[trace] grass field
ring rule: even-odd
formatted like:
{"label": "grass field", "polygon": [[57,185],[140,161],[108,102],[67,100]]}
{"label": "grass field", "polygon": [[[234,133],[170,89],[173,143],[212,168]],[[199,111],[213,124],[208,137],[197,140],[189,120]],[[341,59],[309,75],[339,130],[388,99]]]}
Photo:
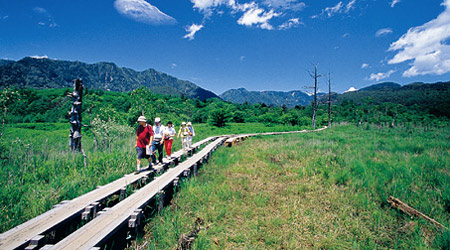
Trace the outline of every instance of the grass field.
{"label": "grass field", "polygon": [[[6,132],[2,139],[0,146],[0,203],[0,232],[4,232],[52,208],[52,206],[64,200],[72,199],[123,176],[134,171],[136,167],[135,137],[133,129],[128,127],[129,133],[125,136],[116,138],[107,149],[96,149],[93,140],[92,134],[87,130],[83,134],[82,144],[87,156],[87,167],[84,167],[82,154],[69,152],[68,138],[69,130],[69,124],[51,123],[34,123],[32,124],[14,124],[6,128]],[[196,133],[195,142],[212,135],[252,132],[285,131],[303,128],[282,126],[267,127],[261,124],[231,124],[224,128],[214,128],[206,124],[195,125]],[[174,143],[174,152],[182,147],[178,138]]]}
{"label": "grass field", "polygon": [[415,129],[339,126],[323,132],[252,138],[232,148],[221,148],[214,154],[210,163],[200,170],[199,176],[185,183],[170,205],[160,214],[148,222],[143,236],[131,248],[142,246],[149,249],[175,249],[181,234],[186,234],[194,228],[195,221],[199,218],[204,221],[202,228],[193,244],[193,249],[299,249],[308,248],[341,249],[448,249],[450,245],[450,233],[439,231],[422,219],[412,218],[390,207],[385,198],[393,195],[448,227],[450,223],[450,129],[433,130],[425,132],[421,129]]}

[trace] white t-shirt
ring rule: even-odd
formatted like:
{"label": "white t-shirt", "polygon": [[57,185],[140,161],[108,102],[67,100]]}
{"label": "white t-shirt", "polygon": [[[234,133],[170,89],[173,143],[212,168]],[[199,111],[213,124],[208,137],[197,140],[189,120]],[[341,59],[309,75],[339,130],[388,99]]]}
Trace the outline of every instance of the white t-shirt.
{"label": "white t-shirt", "polygon": [[169,140],[173,140],[173,138],[176,134],[176,132],[174,128],[175,127],[165,127],[164,130],[164,134],[168,134],[172,137],[169,138]]}
{"label": "white t-shirt", "polygon": [[162,125],[158,126],[154,125],[153,127],[154,137],[155,140],[161,140],[163,137],[163,135],[165,127]]}

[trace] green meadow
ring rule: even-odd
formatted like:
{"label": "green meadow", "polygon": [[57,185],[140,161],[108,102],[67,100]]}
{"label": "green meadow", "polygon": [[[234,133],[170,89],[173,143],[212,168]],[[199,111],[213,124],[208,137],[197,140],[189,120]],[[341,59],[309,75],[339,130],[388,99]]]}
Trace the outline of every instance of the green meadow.
{"label": "green meadow", "polygon": [[[128,126],[113,124],[117,127],[105,129],[105,131],[112,130],[111,134],[104,134],[96,140],[106,139],[104,143],[95,142],[92,130],[86,129],[83,133],[82,145],[87,157],[87,167],[84,166],[83,155],[69,151],[69,123],[23,123],[9,125],[6,129],[0,145],[0,186],[0,232],[4,232],[50,209],[61,201],[75,198],[94,189],[98,186],[106,184],[134,171],[136,167],[136,159],[134,130]],[[195,142],[213,135],[240,133],[278,131],[285,131],[304,128],[278,125],[268,127],[260,123],[238,124],[231,124],[222,128],[213,127],[207,124],[194,124],[197,136],[193,138]],[[174,139],[173,152],[182,148],[180,140]]]}
{"label": "green meadow", "polygon": [[425,130],[421,128],[381,128],[373,126],[356,127],[352,125],[340,125],[319,133],[294,134],[251,138],[231,148],[221,147],[213,156],[210,163],[201,168],[199,175],[184,183],[170,205],[147,223],[144,235],[129,248],[143,249],[177,249],[181,234],[187,235],[193,228],[198,217],[203,223],[197,238],[193,241],[192,249],[302,249],[306,248],[323,249],[450,249],[450,234],[448,230],[440,231],[425,220],[408,216],[390,206],[387,202],[387,197],[394,196],[446,226],[450,227],[450,128]]}

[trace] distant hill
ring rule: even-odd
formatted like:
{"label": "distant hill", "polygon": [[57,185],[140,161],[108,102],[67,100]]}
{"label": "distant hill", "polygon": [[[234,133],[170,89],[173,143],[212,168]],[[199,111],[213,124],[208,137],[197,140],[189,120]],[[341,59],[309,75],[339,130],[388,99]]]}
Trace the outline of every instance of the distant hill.
{"label": "distant hill", "polygon": [[243,103],[247,102],[252,104],[261,103],[268,105],[280,106],[285,105],[288,107],[293,107],[297,105],[307,105],[312,101],[312,97],[301,91],[296,90],[287,92],[275,91],[249,91],[244,88],[240,88],[238,89],[232,89],[225,92],[220,95],[223,100],[235,103]]}
{"label": "distant hill", "polygon": [[81,62],[66,61],[47,59],[39,59],[27,57],[16,62],[2,60],[0,63],[0,87],[12,86],[42,89],[51,88],[56,88],[71,87],[71,80],[75,78],[82,78],[84,83],[87,88],[100,89],[108,91],[123,92],[130,91],[143,86],[147,87],[152,91],[156,93],[174,95],[183,95],[192,98],[198,98],[202,100],[219,96],[212,92],[204,89],[191,82],[178,79],[172,76],[157,71],[153,69],[149,69],[139,72],[128,68],[120,67],[113,63],[102,62],[93,64],[88,64]]}
{"label": "distant hill", "polygon": [[358,91],[367,91],[384,90],[394,90],[398,89],[402,87],[400,84],[392,82],[385,82],[383,83],[375,84],[361,89]]}
{"label": "distant hill", "polygon": [[381,83],[364,88],[357,91],[340,94],[333,96],[333,99],[339,103],[345,100],[350,100],[356,103],[362,103],[363,99],[372,103],[377,104],[388,102],[409,106],[418,105],[423,110],[435,115],[450,117],[450,82],[439,82],[430,84],[424,83],[413,83],[402,86],[395,83]]}
{"label": "distant hill", "polygon": [[12,63],[15,61],[11,60],[0,59],[0,66],[6,65],[7,64]]}

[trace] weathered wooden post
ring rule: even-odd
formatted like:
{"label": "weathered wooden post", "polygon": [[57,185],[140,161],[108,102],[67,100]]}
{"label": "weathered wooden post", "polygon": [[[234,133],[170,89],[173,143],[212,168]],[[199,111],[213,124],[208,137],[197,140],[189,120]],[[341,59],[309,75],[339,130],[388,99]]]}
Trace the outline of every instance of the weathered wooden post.
{"label": "weathered wooden post", "polygon": [[74,79],[73,82],[73,93],[69,94],[69,97],[72,97],[72,107],[69,113],[70,117],[70,122],[71,126],[70,133],[70,149],[73,151],[81,151],[81,130],[82,124],[81,126],[82,116],[81,117],[82,109],[82,102],[83,92],[84,86],[81,79]]}

